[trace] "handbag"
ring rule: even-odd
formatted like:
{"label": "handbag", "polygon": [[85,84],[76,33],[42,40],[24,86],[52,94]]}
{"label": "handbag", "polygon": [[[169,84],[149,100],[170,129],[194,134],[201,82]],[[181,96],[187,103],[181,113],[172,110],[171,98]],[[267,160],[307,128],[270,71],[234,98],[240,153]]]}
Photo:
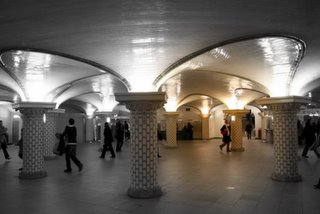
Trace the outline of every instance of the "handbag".
{"label": "handbag", "polygon": [[57,155],[59,155],[59,151],[58,150],[59,146],[59,142],[56,142],[53,147],[53,153]]}

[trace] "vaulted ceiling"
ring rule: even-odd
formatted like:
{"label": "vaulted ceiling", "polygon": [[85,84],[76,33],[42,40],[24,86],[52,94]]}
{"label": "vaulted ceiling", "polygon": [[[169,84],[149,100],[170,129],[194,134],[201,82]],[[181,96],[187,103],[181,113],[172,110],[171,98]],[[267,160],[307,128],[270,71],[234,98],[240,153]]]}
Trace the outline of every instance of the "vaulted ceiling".
{"label": "vaulted ceiling", "polygon": [[55,102],[59,106],[76,106],[84,110],[112,110],[116,103],[114,93],[124,92],[165,91],[169,99],[173,99],[177,107],[187,105],[199,109],[209,109],[220,104],[225,104],[230,108],[235,108],[234,103],[241,105],[252,104],[260,97],[296,95],[305,96],[311,91],[313,102],[320,102],[320,17],[318,1],[288,0],[246,0],[240,1],[232,0],[218,1],[208,0],[190,1],[139,0],[135,1],[125,0],[85,0],[69,1],[55,0],[41,1],[27,0],[23,1],[9,0],[2,0],[0,10],[0,101],[10,103],[21,101],[36,101]]}

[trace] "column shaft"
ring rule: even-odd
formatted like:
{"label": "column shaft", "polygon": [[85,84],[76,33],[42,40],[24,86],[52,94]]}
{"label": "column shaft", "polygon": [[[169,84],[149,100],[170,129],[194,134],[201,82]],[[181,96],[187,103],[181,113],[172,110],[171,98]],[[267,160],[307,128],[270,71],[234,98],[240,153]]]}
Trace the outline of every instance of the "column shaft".
{"label": "column shaft", "polygon": [[116,100],[122,103],[124,103],[131,113],[130,121],[131,127],[131,183],[128,191],[128,195],[135,198],[151,198],[160,196],[162,193],[161,187],[159,186],[157,181],[158,173],[157,140],[157,115],[156,110],[164,105],[165,93],[126,93],[124,94],[116,94]]}
{"label": "column shaft", "polygon": [[243,140],[242,117],[248,113],[250,111],[248,110],[239,110],[235,109],[237,110],[224,110],[223,112],[228,115],[232,115],[236,118],[233,120],[231,120],[231,150],[234,151],[243,151],[245,150],[243,146]]}
{"label": "column shaft", "polygon": [[54,113],[48,112],[46,114],[46,121],[44,124],[44,142],[43,154],[45,159],[52,159],[56,158],[56,156],[53,152],[53,147],[55,143],[57,140],[55,136],[56,125]]}
{"label": "column shaft", "polygon": [[177,118],[179,114],[178,112],[165,112],[164,115],[166,119],[166,141],[165,146],[170,147],[177,147],[177,122]]}
{"label": "column shaft", "polygon": [[23,170],[19,173],[19,178],[33,179],[34,178],[41,178],[47,176],[47,173],[45,169],[43,152],[44,148],[43,138],[44,134],[44,129],[43,114],[49,109],[54,108],[55,104],[53,103],[30,103],[27,102],[23,103],[19,103],[13,104],[13,109],[19,109],[23,116]]}
{"label": "column shaft", "polygon": [[209,138],[209,115],[202,115],[202,139],[204,140],[208,140]]}
{"label": "column shaft", "polygon": [[[285,110],[281,107],[283,107],[287,108],[288,106],[295,107],[288,104],[284,106],[272,106],[271,108],[273,111],[273,124],[274,142],[275,164],[274,171],[271,177],[275,180],[284,181],[301,181],[301,175],[299,175],[298,170],[297,140],[296,115],[297,111],[289,111]],[[279,110],[281,108],[284,110]]]}
{"label": "column shaft", "polygon": [[47,111],[46,116],[46,121],[44,124],[44,139],[43,141],[44,145],[43,154],[45,159],[52,159],[56,158],[56,156],[53,152],[53,148],[55,144],[58,140],[55,136],[56,132],[56,119],[59,114],[62,114],[66,111],[63,109],[53,109],[55,110],[51,110]]}
{"label": "column shaft", "polygon": [[297,182],[302,180],[301,176],[298,172],[298,165],[297,142],[297,131],[296,124],[297,120],[296,115],[301,105],[308,103],[309,99],[303,97],[291,96],[289,97],[264,98],[257,101],[258,104],[267,105],[269,110],[272,112],[273,116],[274,147],[275,159],[274,171],[272,175],[272,179],[279,181],[290,182]]}
{"label": "column shaft", "polygon": [[86,118],[86,124],[85,122],[86,128],[86,142],[92,143],[94,138],[94,126],[93,117],[91,116],[89,117],[88,115]]}

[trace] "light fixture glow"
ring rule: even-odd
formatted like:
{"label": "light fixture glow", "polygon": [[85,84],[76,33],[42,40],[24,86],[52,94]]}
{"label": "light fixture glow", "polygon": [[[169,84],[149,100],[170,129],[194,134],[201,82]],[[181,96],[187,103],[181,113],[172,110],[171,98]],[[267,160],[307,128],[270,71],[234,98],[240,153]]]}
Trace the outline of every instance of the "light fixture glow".
{"label": "light fixture glow", "polygon": [[301,54],[302,45],[296,41],[292,39],[276,38],[263,38],[258,40],[258,44],[262,49],[265,61],[265,64],[271,67],[271,81],[272,83],[269,87],[272,97],[281,96],[287,96],[295,90],[290,91],[291,83],[296,67],[296,62],[300,60]]}
{"label": "light fixture glow", "polygon": [[201,109],[201,113],[204,115],[208,115],[209,113],[209,108],[207,107],[202,107]]}
{"label": "light fixture glow", "polygon": [[232,95],[228,101],[226,102],[226,106],[227,105],[229,109],[243,109],[245,105],[245,103],[237,98],[235,95]]}
{"label": "light fixture glow", "polygon": [[19,119],[22,118],[18,115],[17,114],[13,115],[13,118]]}
{"label": "light fixture glow", "polygon": [[89,117],[93,117],[94,113],[96,110],[93,106],[89,104],[86,109],[86,115]]}
{"label": "light fixture glow", "polygon": [[168,98],[167,101],[168,102],[164,105],[164,109],[165,108],[167,112],[175,112],[177,108],[176,97],[170,97],[172,98]]}

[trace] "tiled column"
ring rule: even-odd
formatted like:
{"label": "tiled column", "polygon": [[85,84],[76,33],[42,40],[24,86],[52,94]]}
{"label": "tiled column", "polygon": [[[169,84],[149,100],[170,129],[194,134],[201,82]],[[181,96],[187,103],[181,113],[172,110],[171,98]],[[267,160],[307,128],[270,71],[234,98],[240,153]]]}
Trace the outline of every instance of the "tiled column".
{"label": "tiled column", "polygon": [[211,115],[207,114],[203,114],[201,115],[202,123],[202,139],[204,140],[208,140],[209,138],[209,116]]}
{"label": "tiled column", "polygon": [[166,119],[166,141],[165,146],[170,147],[177,147],[177,139],[176,135],[177,131],[177,123],[176,123],[179,112],[165,112],[164,115]]}
{"label": "tiled column", "polygon": [[266,127],[267,129],[266,124],[266,118],[267,118],[265,114],[265,112],[262,112],[258,114],[261,118],[261,138],[262,140],[266,140]]}
{"label": "tiled column", "polygon": [[234,151],[243,151],[245,150],[243,146],[243,138],[242,117],[249,113],[249,110],[239,110],[235,109],[237,110],[223,110],[223,111],[225,114],[234,116],[236,118],[233,120],[231,120],[231,150]]}
{"label": "tiled column", "polygon": [[131,114],[130,122],[131,126],[131,183],[128,191],[128,195],[135,198],[150,198],[157,197],[162,195],[162,191],[157,179],[158,175],[157,140],[157,109],[162,107],[165,101],[165,93],[151,92],[141,92],[139,93],[127,93],[115,94],[116,100],[125,105],[130,110]]}
{"label": "tiled column", "polygon": [[269,110],[272,112],[273,116],[274,145],[275,160],[275,164],[274,171],[272,175],[272,179],[279,181],[290,182],[296,182],[301,181],[301,175],[299,175],[298,170],[297,140],[296,115],[298,113],[300,106],[309,102],[310,100],[303,97],[299,97],[293,96],[291,97],[267,98],[257,100],[258,104],[267,105]]}
{"label": "tiled column", "polygon": [[46,121],[44,124],[44,142],[43,140],[44,146],[43,150],[44,158],[47,160],[56,158],[56,156],[53,152],[53,148],[57,140],[55,136],[56,132],[56,118],[58,114],[62,114],[66,111],[63,109],[52,109],[54,110],[49,110],[46,114]]}
{"label": "tiled column", "polygon": [[47,173],[44,166],[44,160],[43,151],[44,147],[43,144],[44,128],[43,115],[46,111],[55,108],[55,103],[26,102],[25,102],[20,103],[16,103],[12,105],[13,108],[18,110],[22,113],[23,117],[23,170],[19,173],[19,178],[28,179],[41,178],[47,176]]}
{"label": "tiled column", "polygon": [[86,130],[85,134],[86,138],[86,142],[92,143],[93,142],[94,134],[94,124],[93,120],[94,122],[93,116],[88,116],[87,114],[86,118],[85,127],[86,125]]}

